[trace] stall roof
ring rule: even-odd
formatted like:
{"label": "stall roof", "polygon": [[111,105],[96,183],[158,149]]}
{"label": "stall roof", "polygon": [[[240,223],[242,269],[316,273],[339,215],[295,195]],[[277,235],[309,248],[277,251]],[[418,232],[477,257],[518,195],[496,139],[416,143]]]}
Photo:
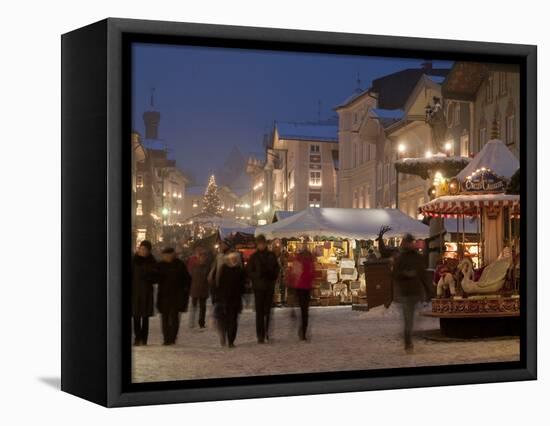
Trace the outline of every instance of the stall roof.
{"label": "stall roof", "polygon": [[231,237],[237,233],[245,234],[254,235],[255,229],[255,227],[225,227],[223,226],[218,229],[220,239],[226,239]]}
{"label": "stall roof", "polygon": [[509,179],[520,167],[518,160],[506,145],[501,141],[497,139],[492,139],[486,143],[484,147],[480,150],[470,162],[457,176],[458,180],[465,181],[466,177],[471,175],[483,167],[488,168],[498,175]]}
{"label": "stall roof", "polygon": [[384,235],[389,238],[401,236],[408,232],[419,238],[426,238],[429,234],[429,227],[396,209],[363,209],[341,208],[308,208],[277,222],[256,228],[255,235],[264,234],[268,239],[279,238],[295,238],[304,236],[315,237],[326,237],[367,240],[377,238],[381,226],[389,226],[393,228]]}

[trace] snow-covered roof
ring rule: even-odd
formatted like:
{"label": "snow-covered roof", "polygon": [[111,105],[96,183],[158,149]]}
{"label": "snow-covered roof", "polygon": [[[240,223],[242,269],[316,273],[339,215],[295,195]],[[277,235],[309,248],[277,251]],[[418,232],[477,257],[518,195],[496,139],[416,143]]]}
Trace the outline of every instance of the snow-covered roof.
{"label": "snow-covered roof", "polygon": [[364,90],[359,88],[357,88],[352,95],[351,95],[342,102],[334,107],[336,109],[344,107],[356,100],[358,98],[367,93],[368,93],[368,90]]}
{"label": "snow-covered roof", "polygon": [[420,206],[418,210],[421,213],[428,216],[445,217],[455,217],[456,215],[477,216],[481,208],[487,207],[494,208],[508,207],[512,208],[514,214],[519,213],[520,203],[520,196],[516,195],[500,193],[494,193],[490,194],[469,194],[447,195],[436,198],[427,203]]}
{"label": "snow-covered roof", "polygon": [[189,218],[188,220],[194,223],[198,223],[211,224],[214,226],[221,228],[242,229],[250,227],[249,225],[224,217],[214,216],[210,216],[203,213],[200,213],[196,215]]}
{"label": "snow-covered roof", "polygon": [[444,76],[429,75],[425,74],[426,77],[432,81],[438,84],[441,84],[445,81],[446,77]]}
{"label": "snow-covered roof", "polygon": [[429,227],[396,209],[364,209],[342,208],[308,208],[279,221],[268,225],[256,227],[255,235],[264,234],[268,239],[279,238],[295,238],[304,236],[315,237],[321,236],[338,238],[367,240],[377,238],[381,226],[389,226],[393,228],[384,235],[389,238],[401,236],[406,233],[411,233],[418,238],[426,238],[429,234]]}
{"label": "snow-covered roof", "polygon": [[338,142],[338,125],[334,124],[316,123],[306,123],[284,122],[277,122],[276,126],[280,139],[301,140],[309,140],[327,142]]}
{"label": "snow-covered roof", "polygon": [[458,179],[462,181],[483,167],[491,169],[495,174],[509,179],[520,167],[519,161],[505,144],[496,138],[487,142],[484,147],[480,150],[470,162],[457,176]]}
{"label": "snow-covered roof", "polygon": [[397,120],[401,120],[404,116],[405,114],[403,110],[399,109],[388,109],[376,108],[372,108],[370,111],[373,113],[375,117],[393,119]]}
{"label": "snow-covered roof", "polygon": [[247,234],[254,235],[255,229],[255,227],[251,227],[244,225],[246,226],[240,227],[231,227],[221,226],[218,230],[221,239],[224,239],[229,238],[238,232],[241,233]]}
{"label": "snow-covered roof", "polygon": [[298,213],[297,211],[290,211],[282,210],[278,210],[274,212],[273,222],[274,222],[285,219]]}

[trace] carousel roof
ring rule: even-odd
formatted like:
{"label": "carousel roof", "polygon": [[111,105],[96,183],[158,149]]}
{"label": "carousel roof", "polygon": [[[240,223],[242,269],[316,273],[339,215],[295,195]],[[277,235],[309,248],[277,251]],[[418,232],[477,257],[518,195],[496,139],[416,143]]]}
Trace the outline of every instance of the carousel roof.
{"label": "carousel roof", "polygon": [[396,209],[364,209],[342,208],[308,208],[277,222],[256,228],[255,235],[264,234],[268,239],[279,238],[297,238],[302,236],[368,240],[377,238],[381,226],[390,226],[391,230],[384,235],[389,238],[401,236],[405,233],[410,233],[419,238],[426,238],[429,234],[429,227]]}
{"label": "carousel roof", "polygon": [[478,215],[480,207],[512,207],[515,213],[519,213],[520,201],[520,196],[500,193],[494,194],[476,194],[448,195],[439,197],[419,207],[419,211],[425,215],[429,216],[448,217],[453,217],[460,213],[460,215],[473,216]]}
{"label": "carousel roof", "polygon": [[464,181],[469,176],[473,174],[478,170],[482,168],[486,168],[491,169],[495,174],[509,179],[520,167],[518,160],[506,145],[501,141],[497,139],[494,139],[487,142],[483,148],[476,155],[463,170],[458,173],[457,177],[460,181]]}

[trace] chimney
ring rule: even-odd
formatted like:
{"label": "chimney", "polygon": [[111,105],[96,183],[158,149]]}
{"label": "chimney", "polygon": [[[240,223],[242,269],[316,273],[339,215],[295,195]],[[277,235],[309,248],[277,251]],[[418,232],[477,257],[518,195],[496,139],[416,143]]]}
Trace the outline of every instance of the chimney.
{"label": "chimney", "polygon": [[433,67],[433,65],[432,61],[427,61],[421,64],[423,70],[428,71],[432,71]]}

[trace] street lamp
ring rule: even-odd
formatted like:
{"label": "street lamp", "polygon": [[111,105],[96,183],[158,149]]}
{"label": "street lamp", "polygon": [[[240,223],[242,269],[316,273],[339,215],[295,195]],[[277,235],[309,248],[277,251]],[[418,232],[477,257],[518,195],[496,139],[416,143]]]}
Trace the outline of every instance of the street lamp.
{"label": "street lamp", "polygon": [[404,143],[400,143],[398,146],[398,152],[400,156],[401,157],[406,151],[406,145]]}
{"label": "street lamp", "polygon": [[452,146],[451,142],[446,142],[444,146],[444,148],[446,152],[447,156],[450,156],[451,150],[452,150]]}
{"label": "street lamp", "polygon": [[432,156],[433,155],[431,150],[427,150],[425,153],[425,157],[427,158],[431,158]]}

